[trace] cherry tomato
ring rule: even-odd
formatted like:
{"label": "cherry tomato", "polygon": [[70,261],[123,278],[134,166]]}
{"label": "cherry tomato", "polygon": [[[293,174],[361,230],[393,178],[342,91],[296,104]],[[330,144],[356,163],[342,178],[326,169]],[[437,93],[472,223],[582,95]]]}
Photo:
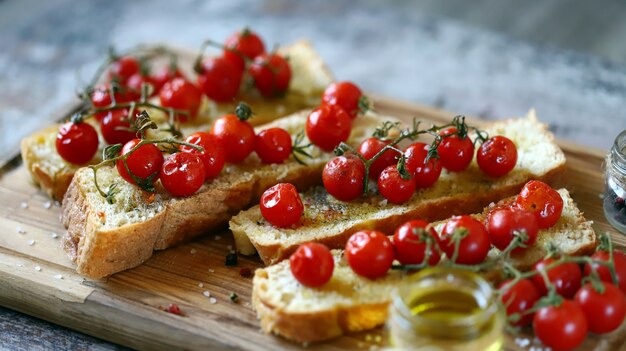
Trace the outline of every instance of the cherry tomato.
{"label": "cherry tomato", "polygon": [[136,131],[131,131],[131,125],[128,114],[130,109],[124,108],[118,109],[107,111],[105,116],[100,123],[101,132],[103,137],[108,144],[124,144],[132,139],[136,138]]}
{"label": "cherry tomato", "polygon": [[91,160],[97,151],[99,142],[97,132],[91,125],[81,121],[77,123],[71,122],[67,122],[60,127],[55,143],[57,152],[66,161],[75,164],[84,164]]}
{"label": "cherry tomato", "polygon": [[199,151],[191,146],[182,145],[178,148],[183,152],[193,153],[199,156],[203,162],[205,171],[205,180],[212,179],[219,175],[226,161],[225,153],[222,147],[212,134],[204,132],[196,132],[189,135],[185,140],[185,142],[197,145],[203,147],[205,151]]}
{"label": "cherry tomato", "polygon": [[336,106],[325,106],[323,105],[313,110],[308,116],[306,124],[306,133],[311,142],[324,151],[331,152],[339,144],[346,141],[350,135],[352,126],[351,120],[348,114],[342,109]]}
{"label": "cherry tomato", "polygon": [[254,80],[256,87],[264,98],[272,98],[284,96],[289,86],[292,74],[290,66],[286,59],[277,54],[268,54],[264,53],[257,56],[249,68],[249,72]]}
{"label": "cherry tomato", "polygon": [[560,305],[543,307],[536,312],[533,319],[533,328],[535,336],[546,346],[551,348],[555,351],[561,351],[572,350],[581,344],[586,338],[588,331],[588,323],[581,307],[575,302],[568,300],[564,300]]}
{"label": "cherry tomato", "polygon": [[243,56],[251,60],[265,52],[265,47],[263,42],[259,35],[252,31],[246,28],[243,31],[234,33],[226,39],[224,46],[224,57],[231,62],[241,71],[244,71],[245,63]]}
{"label": "cherry tomato", "polygon": [[563,200],[558,192],[545,183],[537,180],[532,180],[525,185],[516,199],[516,206],[532,213],[537,217],[539,228],[544,229],[551,227],[558,221],[561,216],[563,205]]}
{"label": "cherry tomato", "polygon": [[183,197],[189,196],[195,194],[205,181],[205,171],[204,164],[199,155],[185,152],[178,152],[168,156],[163,163],[160,174],[160,180],[165,189],[174,196]]}
{"label": "cherry tomato", "polygon": [[[527,313],[527,311],[533,308],[535,304],[541,297],[541,295],[534,284],[529,279],[521,279],[513,285],[507,288],[507,289],[501,297],[501,301],[506,308],[507,317],[518,313],[519,319],[511,323],[517,326],[524,326],[529,325],[532,321],[534,313]],[[500,289],[510,284],[512,280],[507,280],[500,285]]]}
{"label": "cherry tomato", "polygon": [[442,251],[445,252],[448,258],[452,259],[455,247],[453,235],[456,231],[463,233],[461,237],[458,252],[458,256],[454,262],[461,264],[477,264],[482,262],[486,257],[491,245],[490,239],[486,229],[482,223],[470,216],[465,215],[461,216],[454,216],[445,224],[441,232],[436,238]]}
{"label": "cherry tomato", "polygon": [[136,73],[130,76],[126,84],[127,88],[134,90],[137,94],[141,94],[143,83],[147,84],[151,86],[151,92],[149,96],[155,96],[158,92],[155,87],[155,85],[150,76],[145,76],[139,73]]}
{"label": "cherry tomato", "polygon": [[197,116],[202,100],[202,93],[197,87],[183,78],[174,78],[165,84],[159,92],[160,102],[163,107],[176,109],[188,112],[188,115],[177,115],[177,117],[182,123]]}
{"label": "cherry tomato", "polygon": [[334,158],[325,165],[322,176],[323,183],[326,190],[332,196],[341,201],[350,201],[362,196],[364,189],[365,166],[362,161],[357,157],[353,155],[345,155]]}
{"label": "cherry tomato", "polygon": [[394,250],[391,242],[386,235],[378,231],[370,230],[364,230],[355,233],[350,237],[345,247],[345,256],[349,265],[355,273],[370,279],[375,279],[386,274],[393,262],[394,258]]}
{"label": "cherry tomato", "polygon": [[[370,165],[369,177],[373,179],[378,179],[382,171],[387,167],[397,163],[398,154],[396,151],[388,149]],[[367,160],[371,159],[386,146],[391,142],[372,137],[364,140],[359,146],[357,151]]]}
{"label": "cherry tomato", "polygon": [[135,58],[130,56],[123,56],[114,61],[110,66],[108,73],[110,80],[114,80],[118,81],[121,85],[125,85],[128,79],[134,74],[140,72],[140,65],[139,61]]}
{"label": "cherry tomato", "polygon": [[349,114],[352,119],[356,118],[358,114],[361,110],[359,106],[359,101],[363,96],[362,92],[354,83],[347,81],[343,81],[330,84],[325,90],[322,96],[322,103],[326,105],[337,105]]}
{"label": "cherry tomato", "polygon": [[378,188],[381,195],[390,202],[396,204],[400,204],[409,200],[415,192],[415,182],[412,177],[405,179],[401,176],[396,166],[389,166],[382,171],[378,180]]}
{"label": "cherry tomato", "polygon": [[281,128],[270,128],[261,131],[255,138],[255,151],[263,163],[269,164],[276,163],[282,163],[290,156],[292,149],[292,142],[290,134],[285,130]]}
{"label": "cherry tomato", "polygon": [[300,245],[296,251],[290,256],[290,268],[293,276],[303,285],[309,287],[319,287],[324,285],[331,279],[334,268],[334,260],[330,251],[325,245],[312,242]]}
{"label": "cherry tomato", "polygon": [[[126,159],[126,164],[131,173],[137,178],[143,181],[149,181],[153,183],[157,180],[163,164],[163,155],[159,148],[153,144],[144,144],[129,155]],[[127,170],[123,160],[121,159],[116,161],[116,166],[119,173],[126,181],[132,184],[137,185],[136,181],[131,176]],[[138,144],[140,143],[141,139],[133,139],[125,144],[121,151],[121,155],[125,155]]]}
{"label": "cherry tomato", "polygon": [[[615,250],[613,252],[613,261],[618,285],[622,291],[626,294],[626,253]],[[601,264],[594,263],[593,266],[602,281],[610,283],[614,283],[611,276],[609,268]],[[596,261],[610,262],[610,256],[607,251],[596,251],[590,258]],[[586,276],[590,275],[592,266],[586,264],[584,268],[584,275]]]}
{"label": "cherry tomato", "polygon": [[254,150],[255,142],[255,133],[253,128],[247,121],[243,121],[233,114],[227,114],[216,120],[210,132],[213,136],[214,135],[225,151],[226,155],[226,161],[232,163],[238,163],[242,161]]}
{"label": "cherry tomato", "polygon": [[159,69],[150,79],[154,85],[155,93],[159,93],[162,87],[169,81],[175,78],[184,78],[184,76],[177,67],[172,67],[172,65],[166,65],[159,68]]}
{"label": "cherry tomato", "polygon": [[239,91],[243,74],[236,66],[224,57],[212,57],[204,60],[201,71],[198,75],[198,85],[209,99],[219,102],[230,102],[236,97]]}
{"label": "cherry tomato", "polygon": [[290,227],[298,223],[304,211],[304,207],[300,197],[294,185],[289,183],[280,183],[266,190],[262,195],[260,201],[260,211],[264,218],[271,224],[277,227],[284,228]]}
{"label": "cherry tomato", "polygon": [[[547,271],[548,280],[554,285],[558,294],[568,299],[573,298],[580,287],[582,278],[580,267],[575,263],[563,263]],[[544,295],[548,292],[545,283],[541,274],[538,274],[532,277],[533,282],[537,287],[540,293]],[[535,264],[533,268],[534,270],[538,271],[554,262],[554,258],[544,258]]]}
{"label": "cherry tomato", "polygon": [[[514,238],[516,232],[523,232],[529,238],[522,243],[529,247],[536,242],[538,231],[538,225],[536,217],[530,212],[516,208],[509,208],[507,209],[498,209],[489,213],[486,226],[492,242],[495,247],[502,251],[506,249]],[[512,252],[521,252],[527,248],[519,247]]]}
{"label": "cherry tomato", "polygon": [[500,177],[510,172],[516,165],[518,156],[515,144],[509,139],[503,136],[494,136],[483,143],[480,147],[477,154],[477,162],[481,170],[488,175],[492,177]]}
{"label": "cherry tomato", "polygon": [[459,172],[465,170],[470,164],[474,155],[474,144],[468,135],[463,138],[456,134],[457,129],[453,127],[444,130],[439,133],[443,138],[437,149],[442,167],[451,172]]}
{"label": "cherry tomato", "polygon": [[[99,108],[105,108],[110,106],[112,102],[109,85],[103,85],[95,88],[91,95],[91,100],[94,107]],[[114,95],[116,103],[122,103],[134,101],[140,98],[138,93],[134,91],[127,89],[118,89]],[[107,111],[95,113],[95,117],[99,122],[107,115]]]}
{"label": "cherry tomato", "polygon": [[589,325],[589,331],[598,334],[608,333],[618,328],[622,323],[626,314],[626,303],[624,294],[619,288],[612,284],[604,283],[600,283],[605,291],[601,293],[595,290],[592,283],[587,283],[575,294],[575,300],[581,307],[585,315]]}
{"label": "cherry tomato", "polygon": [[440,260],[439,252],[435,246],[436,242],[434,241],[437,236],[436,232],[432,226],[427,222],[422,220],[412,220],[403,224],[397,228],[393,236],[393,244],[395,251],[395,258],[402,264],[419,264],[423,263],[427,252],[427,245],[425,237],[429,236],[432,240],[429,252],[428,265],[436,265]]}
{"label": "cherry tomato", "polygon": [[413,176],[416,183],[416,188],[418,189],[427,188],[433,186],[441,174],[441,163],[436,158],[431,158],[427,163],[425,162],[428,152],[430,146],[424,143],[416,142],[407,147],[404,153],[406,160],[406,168]]}

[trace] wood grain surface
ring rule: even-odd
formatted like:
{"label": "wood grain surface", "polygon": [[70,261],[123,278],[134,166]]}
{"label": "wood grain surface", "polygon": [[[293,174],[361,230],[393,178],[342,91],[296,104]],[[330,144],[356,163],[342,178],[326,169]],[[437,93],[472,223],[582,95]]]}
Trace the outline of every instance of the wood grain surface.
{"label": "wood grain surface", "polygon": [[[60,238],[53,238],[53,232],[61,236],[65,230],[57,219],[61,210],[30,184],[27,172],[21,165],[12,163],[0,175],[0,304],[25,313],[130,347],[141,349],[223,349],[227,348],[264,350],[297,349],[301,346],[261,332],[250,303],[251,279],[239,275],[242,268],[256,269],[263,263],[256,257],[239,257],[238,267],[225,267],[225,255],[234,247],[231,233],[210,234],[199,240],[157,253],[144,265],[103,280],[87,280],[74,272],[73,266],[61,248]],[[594,221],[597,232],[610,231],[618,248],[626,249],[626,238],[613,230],[605,221],[599,195],[603,191],[602,164],[605,151],[560,142],[567,157],[566,185],[586,217]],[[397,116],[406,120],[417,117],[425,121],[439,122],[450,119],[451,113],[381,97],[375,97],[376,109],[382,113]],[[308,345],[308,349],[365,349],[384,346],[385,330],[379,329],[342,337],[326,343]],[[590,336],[580,348],[586,350],[623,350],[626,331],[623,325],[619,331],[602,337]],[[164,312],[159,307],[177,303],[185,315],[179,316]],[[515,338],[527,338],[527,333],[509,337],[506,350],[522,350]],[[239,296],[237,303],[230,300],[232,292]]]}

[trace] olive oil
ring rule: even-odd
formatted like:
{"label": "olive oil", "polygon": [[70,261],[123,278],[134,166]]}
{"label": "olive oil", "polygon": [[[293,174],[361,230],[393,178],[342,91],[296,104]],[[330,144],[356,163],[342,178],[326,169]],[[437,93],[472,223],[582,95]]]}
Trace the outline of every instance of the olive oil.
{"label": "olive oil", "polygon": [[502,348],[504,338],[503,334],[504,316],[490,286],[484,279],[472,272],[442,268],[428,268],[409,278],[398,290],[391,307],[391,316],[388,324],[392,341],[395,347],[402,349],[447,350],[479,350],[496,351]]}

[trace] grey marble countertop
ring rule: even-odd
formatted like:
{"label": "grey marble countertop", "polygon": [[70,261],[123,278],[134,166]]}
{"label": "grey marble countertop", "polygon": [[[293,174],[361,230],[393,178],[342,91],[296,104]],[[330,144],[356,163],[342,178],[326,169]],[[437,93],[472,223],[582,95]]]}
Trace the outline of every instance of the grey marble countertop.
{"label": "grey marble countertop", "polygon": [[[502,35],[425,14],[411,1],[380,2],[376,1],[242,1],[108,1],[94,2],[62,0],[45,2],[0,0],[0,148],[4,150],[16,145],[20,138],[52,122],[55,112],[75,98],[77,68],[86,78],[100,61],[109,45],[125,48],[141,43],[168,43],[195,48],[207,37],[220,41],[234,30],[249,25],[262,35],[269,43],[289,43],[301,38],[309,38],[337,77],[354,81],[369,92],[490,119],[522,115],[535,107],[541,120],[547,122],[558,137],[590,146],[609,148],[615,136],[626,127],[626,67],[610,63],[594,56],[525,43]],[[116,348],[112,345],[0,308],[0,348],[29,349],[83,349]],[[51,343],[46,344],[39,339],[40,335]]]}

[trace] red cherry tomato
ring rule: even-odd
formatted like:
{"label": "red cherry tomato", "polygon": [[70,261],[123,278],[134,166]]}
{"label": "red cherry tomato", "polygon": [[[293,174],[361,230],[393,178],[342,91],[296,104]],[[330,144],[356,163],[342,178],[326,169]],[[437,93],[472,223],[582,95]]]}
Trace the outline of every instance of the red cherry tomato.
{"label": "red cherry tomato", "polygon": [[108,73],[110,80],[114,80],[118,81],[121,85],[125,85],[129,78],[134,74],[140,72],[140,65],[139,61],[135,58],[130,56],[125,56],[119,58],[111,64]]}
{"label": "red cherry tomato", "polygon": [[594,289],[593,284],[587,283],[575,294],[575,300],[581,307],[585,315],[589,325],[589,331],[598,334],[603,334],[608,333],[618,328],[622,323],[626,314],[626,303],[624,294],[619,288],[612,284],[600,283],[604,287],[604,292],[600,293]]}
{"label": "red cherry tomato", "polygon": [[352,119],[356,118],[359,112],[361,112],[359,105],[359,101],[363,96],[362,92],[354,83],[347,81],[343,81],[330,84],[325,90],[322,96],[322,103],[326,105],[336,105],[340,107],[349,114]]}
{"label": "red cherry tomato", "polygon": [[284,96],[289,86],[292,74],[290,66],[286,59],[277,54],[268,54],[264,53],[257,56],[254,60],[249,69],[250,74],[254,80],[256,87],[262,96],[266,98],[274,98]]}
{"label": "red cherry tomato", "polygon": [[[617,283],[622,292],[626,293],[626,254],[620,251],[614,250],[613,255],[614,268],[616,273]],[[591,266],[587,263],[584,268],[584,275],[586,276],[590,275],[592,266],[596,271],[603,282],[614,283],[611,276],[609,267],[595,263]],[[597,251],[590,257],[595,261],[599,261],[610,262],[610,256],[607,251]]]}
{"label": "red cherry tomato", "polygon": [[[382,171],[387,167],[397,163],[398,154],[396,151],[388,149],[370,165],[369,177],[373,179],[378,179]],[[371,159],[386,146],[391,142],[372,137],[364,140],[359,146],[357,151],[367,160]]]}
{"label": "red cherry tomato", "polygon": [[563,200],[558,192],[545,183],[536,180],[532,180],[525,185],[516,199],[516,206],[532,213],[537,217],[539,228],[543,229],[551,227],[558,221],[561,216],[563,205]]}
{"label": "red cherry tomato", "polygon": [[509,317],[514,314],[519,314],[519,319],[511,323],[516,326],[524,326],[529,325],[532,321],[534,313],[527,313],[527,311],[533,308],[535,304],[541,297],[541,295],[534,284],[529,279],[522,279],[510,287],[508,287],[512,280],[507,280],[500,285],[500,289],[506,286],[507,289],[501,297],[502,304],[506,307],[506,312]]}
{"label": "red cherry tomato", "polygon": [[214,135],[225,151],[226,155],[226,161],[232,163],[238,163],[242,161],[254,150],[255,142],[255,135],[253,127],[247,121],[243,121],[233,114],[227,114],[216,120],[210,132],[213,136]]}
{"label": "red cherry tomato", "polygon": [[60,127],[55,143],[57,152],[67,162],[75,164],[85,164],[93,158],[98,149],[98,135],[95,129],[90,125],[84,122],[75,123],[71,122],[67,122]]}
{"label": "red cherry tomato", "polygon": [[205,180],[212,179],[219,175],[226,161],[225,153],[222,147],[212,134],[204,132],[196,132],[189,135],[185,140],[185,142],[197,145],[203,147],[205,151],[199,151],[191,146],[182,145],[178,148],[183,152],[192,153],[198,155],[203,162],[205,171]]}
{"label": "red cherry tomato", "polygon": [[330,251],[325,245],[312,242],[300,245],[296,251],[290,256],[290,268],[293,275],[302,285],[309,287],[319,287],[324,285],[331,279],[334,268],[334,260]]}
{"label": "red cherry tomato", "polygon": [[178,115],[177,117],[182,123],[197,116],[202,100],[202,93],[197,87],[183,78],[174,78],[163,86],[159,93],[160,101],[163,107],[176,109],[186,111],[189,115]]}
{"label": "red cherry tomato", "polygon": [[413,176],[416,183],[416,188],[419,189],[427,188],[433,186],[441,174],[441,164],[437,159],[431,158],[426,164],[425,161],[428,153],[429,145],[420,142],[416,142],[407,147],[404,153],[406,160],[406,168]]}
{"label": "red cherry tomato", "polygon": [[184,78],[184,75],[179,71],[177,67],[173,67],[170,65],[166,65],[159,68],[157,72],[151,77],[151,80],[154,85],[155,93],[159,93],[162,87],[169,81],[175,78]]}
{"label": "red cherry tomato", "polygon": [[444,130],[439,133],[443,138],[443,139],[437,149],[442,167],[451,172],[459,172],[465,170],[470,164],[474,155],[474,144],[468,135],[461,139],[456,133],[457,129],[453,127]]}
{"label": "red cherry tomato", "polygon": [[292,142],[290,134],[285,130],[281,128],[270,128],[261,131],[255,138],[255,151],[263,163],[269,164],[276,163],[282,163],[290,156],[292,149]]}
{"label": "red cherry tomato", "polygon": [[200,157],[196,154],[184,152],[177,152],[167,157],[163,163],[160,175],[161,182],[165,189],[174,196],[183,197],[189,196],[195,194],[205,181],[205,173],[204,164]]}
{"label": "red cherry tomato", "polygon": [[157,89],[156,91],[155,85],[150,76],[145,76],[139,73],[136,73],[130,76],[126,84],[128,88],[133,90],[136,94],[141,94],[143,83],[148,84],[152,87],[151,90],[151,94],[148,96],[153,96],[157,94]]}
{"label": "red cherry tomato", "polygon": [[[99,108],[104,108],[109,107],[112,103],[112,98],[111,98],[109,85],[103,85],[95,88],[91,95],[91,100],[94,107]],[[122,103],[134,101],[140,98],[138,93],[129,89],[119,89],[115,92],[114,97],[117,104]],[[95,113],[96,120],[100,121],[107,115],[107,111]]]}
{"label": "red cherry tomato", "polygon": [[349,116],[344,110],[339,107],[331,105],[327,106],[323,105],[313,110],[308,116],[306,124],[306,133],[308,138],[321,149],[330,153],[339,144],[346,141],[350,135],[352,126],[351,120]]}
{"label": "red cherry tomato", "polygon": [[[539,228],[536,217],[530,212],[516,208],[510,208],[506,209],[497,209],[489,213],[486,226],[492,242],[495,247],[502,251],[507,248],[515,236],[515,232],[523,232],[529,238],[522,243],[528,247],[532,246],[536,241]],[[519,247],[512,252],[522,252],[527,248]]]}
{"label": "red cherry tomato", "polygon": [[[546,272],[549,280],[555,287],[558,294],[568,299],[573,298],[580,287],[582,278],[580,267],[575,263],[562,263]],[[532,277],[533,282],[537,287],[540,293],[544,295],[548,292],[545,283],[541,274],[538,274]],[[538,271],[554,262],[554,259],[550,258],[544,258],[535,264],[533,268],[534,270]]]}
{"label": "red cherry tomato", "polygon": [[516,165],[518,156],[515,144],[509,139],[503,136],[494,136],[483,143],[479,149],[477,155],[477,162],[481,170],[488,175],[492,177],[500,177],[510,172]]}
{"label": "red cherry tomato", "polygon": [[427,244],[425,237],[429,236],[432,240],[429,252],[428,265],[436,265],[440,260],[439,252],[435,246],[436,242],[434,241],[437,236],[436,232],[432,226],[427,222],[422,220],[412,220],[403,224],[397,228],[393,236],[393,244],[395,251],[395,257],[400,263],[405,265],[410,264],[419,264],[423,263],[427,253]]}
{"label": "red cherry tomato", "polygon": [[381,195],[390,202],[396,204],[400,204],[409,200],[415,192],[415,182],[412,177],[405,179],[401,176],[396,166],[389,166],[382,171],[378,180],[378,188]]}
{"label": "red cherry tomato", "polygon": [[252,31],[246,28],[243,31],[234,33],[226,39],[224,46],[224,57],[231,62],[241,71],[243,71],[245,67],[245,62],[243,56],[251,60],[265,52],[265,47],[263,42],[259,35]]}
{"label": "red cherry tomato", "polygon": [[360,197],[363,193],[365,171],[365,167],[362,161],[357,157],[353,155],[348,155],[334,158],[325,165],[322,176],[323,183],[326,190],[332,196],[341,201],[350,201]]}
{"label": "red cherry tomato", "polygon": [[582,344],[586,337],[588,332],[588,323],[580,306],[575,302],[569,300],[565,300],[558,306],[549,306],[539,309],[535,314],[533,320],[533,328],[535,336],[546,346],[551,348],[555,351],[562,351],[571,350]]}
{"label": "red cherry tomato", "polygon": [[[149,181],[153,184],[157,180],[163,164],[163,153],[153,144],[144,144],[129,155],[126,159],[126,164],[131,173],[137,178],[145,182]],[[136,181],[131,176],[127,170],[123,160],[121,159],[116,161],[116,166],[119,173],[126,181],[132,184],[137,185]],[[124,155],[130,152],[136,145],[140,143],[141,139],[133,139],[125,144],[121,151],[121,155]]]}
{"label": "red cherry tomato", "polygon": [[463,216],[454,216],[445,224],[441,232],[437,237],[439,246],[443,252],[445,252],[448,258],[452,259],[454,252],[455,246],[453,238],[453,234],[458,230],[464,232],[463,236],[461,237],[458,252],[458,256],[454,262],[462,264],[477,264],[482,262],[486,257],[491,245],[490,239],[486,229],[482,223],[470,216],[465,215]]}
{"label": "red cherry tomato", "polygon": [[219,102],[232,102],[238,93],[240,88],[243,72],[227,59],[223,57],[212,57],[204,60],[201,71],[198,75],[198,85],[209,99]]}
{"label": "red cherry tomato", "polygon": [[277,227],[284,228],[290,227],[298,223],[304,211],[304,207],[300,197],[294,185],[289,183],[280,183],[264,191],[260,200],[260,211],[264,218],[271,224]]}
{"label": "red cherry tomato", "polygon": [[364,230],[355,233],[351,236],[346,244],[345,251],[345,256],[349,265],[355,273],[370,279],[375,279],[386,274],[391,267],[394,259],[394,254],[393,245],[386,235],[380,232],[371,230]]}
{"label": "red cherry tomato", "polygon": [[129,111],[126,107],[122,109],[118,109],[107,111],[105,116],[100,123],[101,132],[103,137],[108,144],[124,144],[132,139],[136,138],[136,131],[132,131],[128,115]]}

